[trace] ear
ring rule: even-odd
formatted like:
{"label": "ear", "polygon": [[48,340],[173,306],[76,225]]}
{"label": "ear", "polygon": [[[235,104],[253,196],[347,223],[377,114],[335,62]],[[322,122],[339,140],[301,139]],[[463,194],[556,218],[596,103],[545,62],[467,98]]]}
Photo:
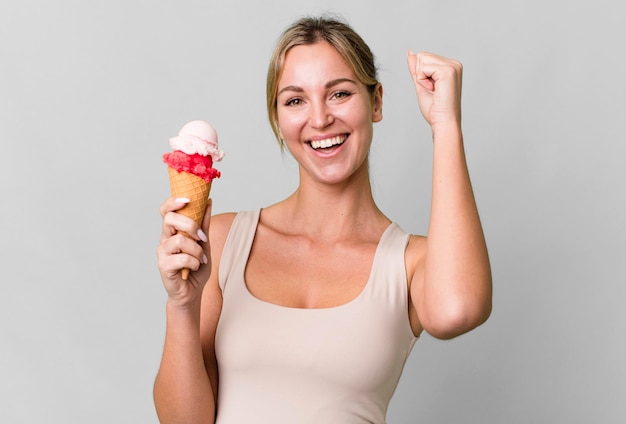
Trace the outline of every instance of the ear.
{"label": "ear", "polygon": [[372,122],[380,122],[383,117],[382,112],[383,98],[382,100],[383,94],[383,89],[381,83],[377,83],[377,84],[372,95],[373,104],[372,115]]}

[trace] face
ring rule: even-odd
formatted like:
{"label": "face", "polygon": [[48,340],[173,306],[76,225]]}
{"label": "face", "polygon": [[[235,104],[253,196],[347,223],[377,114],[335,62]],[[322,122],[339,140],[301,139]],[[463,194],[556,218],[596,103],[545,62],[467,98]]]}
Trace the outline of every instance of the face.
{"label": "face", "polygon": [[297,46],[290,49],[285,58],[281,77],[278,85],[277,108],[278,127],[287,147],[300,165],[301,178],[311,178],[316,181],[332,184],[341,183],[360,173],[367,172],[367,158],[373,135],[372,123],[382,120],[382,87],[378,85],[374,93],[370,93],[365,85],[358,80],[349,66],[332,46],[324,41],[315,44]]}

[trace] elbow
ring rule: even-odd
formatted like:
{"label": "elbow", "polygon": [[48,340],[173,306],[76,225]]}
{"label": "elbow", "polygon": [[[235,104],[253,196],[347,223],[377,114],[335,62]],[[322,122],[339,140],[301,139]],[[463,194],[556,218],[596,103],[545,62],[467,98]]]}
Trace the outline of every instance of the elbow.
{"label": "elbow", "polygon": [[488,298],[473,304],[468,304],[464,302],[453,302],[445,307],[441,307],[427,317],[422,323],[424,330],[432,336],[438,339],[445,340],[449,340],[471,331],[486,322],[490,315],[492,310],[492,306],[491,295]]}

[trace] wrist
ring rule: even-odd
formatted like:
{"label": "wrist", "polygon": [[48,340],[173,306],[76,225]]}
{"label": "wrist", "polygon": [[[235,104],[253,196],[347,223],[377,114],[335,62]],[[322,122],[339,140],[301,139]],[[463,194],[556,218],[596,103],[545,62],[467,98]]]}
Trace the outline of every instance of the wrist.
{"label": "wrist", "polygon": [[444,122],[446,123],[433,124],[431,127],[432,132],[433,142],[438,142],[440,140],[462,141],[462,131],[461,126],[459,122]]}
{"label": "wrist", "polygon": [[183,301],[170,297],[168,297],[166,304],[166,314],[169,316],[175,316],[182,317],[186,316],[192,318],[199,317],[201,306],[200,298],[195,299],[190,301]]}

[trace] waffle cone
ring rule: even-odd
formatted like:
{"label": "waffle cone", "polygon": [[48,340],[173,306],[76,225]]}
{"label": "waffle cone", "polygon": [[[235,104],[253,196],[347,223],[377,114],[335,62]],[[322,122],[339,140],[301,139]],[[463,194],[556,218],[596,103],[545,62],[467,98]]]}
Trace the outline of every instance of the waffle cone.
{"label": "waffle cone", "polygon": [[211,183],[206,181],[201,178],[186,172],[179,172],[172,168],[168,167],[172,197],[186,197],[191,200],[185,207],[177,211],[177,212],[194,220],[198,225],[202,224],[208,201],[211,185]]}
{"label": "waffle cone", "polygon": [[[207,206],[211,186],[211,182],[207,182],[201,178],[186,172],[179,172],[169,166],[168,168],[172,197],[186,197],[190,199],[190,202],[177,212],[194,220],[200,226],[201,226]],[[186,268],[182,270],[182,276],[186,281],[190,270]],[[184,235],[191,238],[187,233],[181,232]]]}

